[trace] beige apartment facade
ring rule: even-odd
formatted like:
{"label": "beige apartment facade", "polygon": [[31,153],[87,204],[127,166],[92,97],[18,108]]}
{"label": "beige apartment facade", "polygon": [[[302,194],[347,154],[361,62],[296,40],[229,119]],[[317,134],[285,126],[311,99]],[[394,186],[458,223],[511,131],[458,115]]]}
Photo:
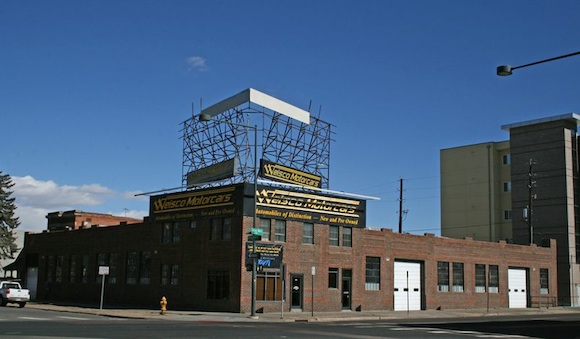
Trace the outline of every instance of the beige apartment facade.
{"label": "beige apartment facade", "polygon": [[441,236],[457,238],[471,237],[478,240],[498,241],[502,239],[517,244],[533,244],[540,245],[547,239],[556,239],[558,252],[558,293],[561,306],[580,306],[580,265],[578,259],[580,255],[580,153],[578,127],[580,123],[580,114],[569,113],[543,118],[504,125],[500,127],[509,133],[509,141],[484,143],[441,150]]}
{"label": "beige apartment facade", "polygon": [[470,237],[476,240],[496,242],[502,240],[512,242],[512,229],[510,161],[509,140],[501,142],[491,142],[445,149],[440,151],[441,197],[441,235],[445,237],[458,238]]}

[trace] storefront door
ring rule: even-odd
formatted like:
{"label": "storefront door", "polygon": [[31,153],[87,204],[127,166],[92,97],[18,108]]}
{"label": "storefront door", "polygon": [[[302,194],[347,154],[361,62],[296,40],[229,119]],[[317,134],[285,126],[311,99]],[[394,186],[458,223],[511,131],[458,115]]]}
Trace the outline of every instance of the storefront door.
{"label": "storefront door", "polygon": [[351,290],[352,274],[352,270],[348,269],[344,269],[342,273],[342,308],[345,309],[351,309]]}
{"label": "storefront door", "polygon": [[291,275],[291,309],[302,309],[303,299],[303,275]]}

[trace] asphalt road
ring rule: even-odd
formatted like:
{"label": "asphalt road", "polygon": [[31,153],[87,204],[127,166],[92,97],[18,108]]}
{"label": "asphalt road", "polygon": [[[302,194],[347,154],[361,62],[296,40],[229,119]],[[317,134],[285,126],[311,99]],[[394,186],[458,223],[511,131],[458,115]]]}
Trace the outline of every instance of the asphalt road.
{"label": "asphalt road", "polygon": [[105,317],[97,315],[69,313],[13,307],[0,307],[0,337],[5,338],[188,338],[357,338],[363,339],[380,338],[464,338],[468,337],[487,338],[580,338],[580,315],[576,314],[509,317],[462,318],[460,322],[456,319],[402,320],[385,320],[322,322],[288,322],[284,323],[254,322],[204,322],[170,321],[162,319],[136,319]]}

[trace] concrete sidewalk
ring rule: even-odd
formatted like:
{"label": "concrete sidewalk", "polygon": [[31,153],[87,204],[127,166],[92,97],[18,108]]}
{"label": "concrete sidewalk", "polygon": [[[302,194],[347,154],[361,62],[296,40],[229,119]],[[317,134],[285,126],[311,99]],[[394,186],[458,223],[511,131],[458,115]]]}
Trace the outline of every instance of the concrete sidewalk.
{"label": "concrete sidewalk", "polygon": [[332,312],[295,312],[261,313],[251,318],[249,314],[235,313],[188,311],[177,311],[169,310],[162,316],[159,310],[143,309],[135,309],[105,308],[101,310],[97,307],[74,306],[29,302],[26,307],[34,309],[83,314],[88,314],[112,317],[139,319],[183,321],[224,322],[305,322],[374,320],[409,320],[413,319],[424,320],[442,318],[456,318],[501,316],[563,314],[570,313],[580,313],[580,308],[558,307],[543,309],[532,308],[520,309],[489,309],[445,310],[403,311],[364,311],[360,312],[354,311]]}

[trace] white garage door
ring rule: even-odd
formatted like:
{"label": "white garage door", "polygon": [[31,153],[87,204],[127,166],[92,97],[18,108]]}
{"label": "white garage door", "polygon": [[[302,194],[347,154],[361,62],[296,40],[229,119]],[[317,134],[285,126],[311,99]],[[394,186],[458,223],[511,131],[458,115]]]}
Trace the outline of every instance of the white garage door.
{"label": "white garage door", "polygon": [[418,263],[395,261],[394,266],[394,311],[413,310],[421,310],[421,264]]}
{"label": "white garage door", "polygon": [[508,288],[509,304],[509,308],[527,308],[527,275],[525,269],[508,269]]}

